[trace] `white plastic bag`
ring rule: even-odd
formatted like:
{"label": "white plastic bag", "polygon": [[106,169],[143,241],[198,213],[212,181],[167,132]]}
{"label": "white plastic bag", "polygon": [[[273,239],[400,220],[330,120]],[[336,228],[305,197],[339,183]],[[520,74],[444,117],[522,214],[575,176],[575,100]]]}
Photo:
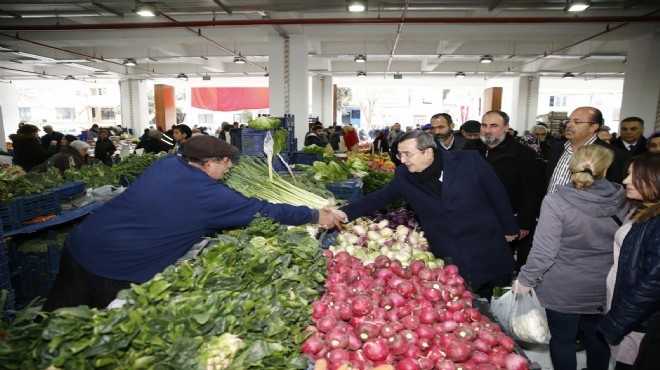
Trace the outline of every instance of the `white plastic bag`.
{"label": "white plastic bag", "polygon": [[545,310],[541,305],[533,288],[528,294],[514,294],[514,301],[512,306],[509,326],[515,339],[528,343],[535,343],[544,344],[549,342],[550,334]]}
{"label": "white plastic bag", "polygon": [[498,298],[491,298],[491,310],[495,317],[504,328],[506,330],[510,332],[510,321],[512,314],[513,305],[515,300],[515,293],[509,290]]}

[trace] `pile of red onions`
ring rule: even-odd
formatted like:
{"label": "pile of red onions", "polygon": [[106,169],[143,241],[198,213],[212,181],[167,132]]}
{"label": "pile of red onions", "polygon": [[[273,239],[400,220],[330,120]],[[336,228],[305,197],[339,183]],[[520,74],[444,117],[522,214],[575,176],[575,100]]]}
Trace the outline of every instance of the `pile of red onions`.
{"label": "pile of red onions", "polygon": [[404,225],[410,228],[415,229],[419,224],[415,213],[410,209],[405,206],[401,206],[393,210],[389,210],[385,212],[381,211],[377,212],[373,218],[375,222],[379,222],[383,220],[388,220],[389,227],[394,229],[399,225]]}
{"label": "pile of red onions", "polygon": [[430,270],[421,260],[414,260],[409,267],[403,267],[399,261],[382,256],[364,267],[361,260],[344,252],[334,253],[325,251],[328,261],[327,292],[321,299],[312,303],[312,319],[315,324],[305,330],[310,335],[302,346],[302,352],[317,361],[327,362],[329,370],[344,369],[368,369],[387,364],[402,370],[425,370],[429,369],[450,370],[529,370],[526,358],[514,353],[514,341],[503,333],[498,325],[471,306],[472,296],[465,288],[464,282],[454,265]]}

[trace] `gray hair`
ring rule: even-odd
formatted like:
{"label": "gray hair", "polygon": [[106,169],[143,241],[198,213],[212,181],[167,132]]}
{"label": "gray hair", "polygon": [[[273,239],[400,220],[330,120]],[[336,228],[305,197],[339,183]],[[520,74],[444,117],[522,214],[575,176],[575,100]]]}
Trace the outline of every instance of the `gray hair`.
{"label": "gray hair", "polygon": [[90,148],[90,145],[84,141],[78,140],[69,143],[69,147],[70,147],[77,150],[88,149]]}
{"label": "gray hair", "polygon": [[405,133],[399,140],[400,143],[406,140],[413,139],[417,139],[417,144],[416,148],[420,151],[430,148],[437,149],[437,145],[433,137],[430,133],[425,132],[421,130],[415,130]]}
{"label": "gray hair", "polygon": [[530,130],[532,133],[536,130],[540,130],[546,133],[548,132],[548,129],[545,127],[541,125],[533,125]]}

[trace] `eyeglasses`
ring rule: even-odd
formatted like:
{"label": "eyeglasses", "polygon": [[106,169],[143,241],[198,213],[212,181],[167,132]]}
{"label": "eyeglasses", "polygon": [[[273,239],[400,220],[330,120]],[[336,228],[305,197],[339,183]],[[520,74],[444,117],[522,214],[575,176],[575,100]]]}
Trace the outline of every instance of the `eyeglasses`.
{"label": "eyeglasses", "polygon": [[404,157],[411,158],[416,155],[421,153],[424,151],[420,151],[416,153],[405,153],[407,152],[398,153],[396,154],[396,158],[400,160]]}
{"label": "eyeglasses", "polygon": [[568,119],[562,122],[565,125],[571,122],[575,124],[575,125],[579,125],[584,123],[595,124],[596,124],[596,122],[590,121],[582,121],[578,119]]}

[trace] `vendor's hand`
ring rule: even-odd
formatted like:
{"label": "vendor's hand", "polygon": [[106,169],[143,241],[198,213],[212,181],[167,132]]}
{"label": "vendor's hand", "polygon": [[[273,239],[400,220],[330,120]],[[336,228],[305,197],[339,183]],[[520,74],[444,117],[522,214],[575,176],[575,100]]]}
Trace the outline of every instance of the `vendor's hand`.
{"label": "vendor's hand", "polygon": [[507,241],[507,242],[511,242],[517,238],[519,236],[514,234],[515,235],[507,235],[505,236]]}
{"label": "vendor's hand", "polygon": [[521,240],[528,236],[530,232],[529,230],[520,230],[518,237],[520,241]]}
{"label": "vendor's hand", "polygon": [[327,229],[331,229],[335,227],[341,227],[341,222],[342,220],[341,215],[337,214],[333,209],[329,208],[318,209],[319,213],[319,218],[318,222],[319,226]]}
{"label": "vendor's hand", "polygon": [[342,211],[338,209],[333,209],[333,212],[338,215],[339,218],[340,216],[341,222],[346,223],[348,222],[348,217],[345,212]]}
{"label": "vendor's hand", "polygon": [[515,292],[513,293],[521,294],[526,295],[524,294],[529,294],[531,290],[531,287],[528,287],[524,285],[518,280],[516,280],[513,285],[512,290]]}

